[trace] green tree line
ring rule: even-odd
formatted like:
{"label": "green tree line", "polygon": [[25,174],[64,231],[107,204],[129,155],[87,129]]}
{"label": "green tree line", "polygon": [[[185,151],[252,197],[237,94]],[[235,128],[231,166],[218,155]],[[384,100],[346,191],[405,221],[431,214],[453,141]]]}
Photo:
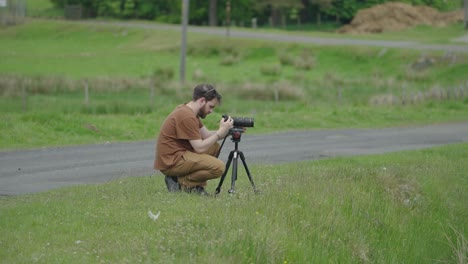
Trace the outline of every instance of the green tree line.
{"label": "green tree line", "polygon": [[[195,25],[204,25],[219,26],[228,23],[232,23],[242,26],[251,26],[253,19],[260,25],[280,26],[289,23],[307,24],[328,21],[340,23],[348,23],[357,13],[361,9],[388,2],[388,0],[266,0],[189,0],[189,23]],[[50,0],[56,7],[63,8],[68,5],[80,5],[83,9],[83,15],[90,18],[105,17],[124,19],[142,19],[168,23],[180,23],[181,17],[182,0]],[[463,0],[399,0],[402,2],[417,5],[427,5],[443,11],[452,10],[463,6]]]}

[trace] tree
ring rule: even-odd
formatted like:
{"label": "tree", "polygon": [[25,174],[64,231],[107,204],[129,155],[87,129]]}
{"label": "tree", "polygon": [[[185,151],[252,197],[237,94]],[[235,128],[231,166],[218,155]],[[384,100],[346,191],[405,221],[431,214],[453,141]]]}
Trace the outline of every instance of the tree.
{"label": "tree", "polygon": [[303,4],[302,4],[301,0],[257,0],[256,3],[256,8],[261,10],[262,9],[269,9],[271,13],[270,19],[272,24],[272,26],[276,26],[280,24],[284,27],[286,26],[286,14],[290,11],[295,8],[299,9],[303,8]]}
{"label": "tree", "polygon": [[332,8],[333,0],[309,0],[310,4],[315,7],[317,11],[316,12],[317,24],[320,25],[321,23],[321,17],[322,11]]}
{"label": "tree", "polygon": [[381,3],[388,2],[387,0],[369,0],[365,1],[361,0],[334,0],[331,7],[327,9],[323,10],[323,12],[331,16],[335,16],[340,22],[345,23],[350,22],[359,10],[373,6]]}
{"label": "tree", "polygon": [[[190,0],[190,24],[216,26],[221,21],[227,19],[226,5],[230,1],[230,19],[237,25],[248,25],[256,17],[259,25],[265,24],[268,20],[272,26],[285,25],[288,19],[308,23],[315,21],[319,24],[324,17],[336,17],[336,21],[342,23],[349,23],[359,10],[390,1],[390,0],[208,0]],[[67,5],[81,5],[84,17],[97,17],[102,16],[118,18],[154,20],[167,23],[181,23],[180,13],[182,4],[180,0],[49,0],[57,7],[62,8]],[[398,0],[415,5],[427,5],[443,11],[459,8],[464,2],[467,7],[466,0]],[[467,22],[468,18],[465,18],[465,25]]]}

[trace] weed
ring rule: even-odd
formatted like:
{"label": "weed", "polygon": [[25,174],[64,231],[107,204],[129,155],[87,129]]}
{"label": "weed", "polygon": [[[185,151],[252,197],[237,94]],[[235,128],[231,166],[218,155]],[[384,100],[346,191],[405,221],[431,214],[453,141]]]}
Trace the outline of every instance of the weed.
{"label": "weed", "polygon": [[463,233],[458,230],[454,227],[450,225],[450,228],[453,232],[453,236],[449,236],[446,232],[445,236],[448,241],[448,242],[453,254],[453,263],[462,264],[467,263],[468,261],[468,243]]}

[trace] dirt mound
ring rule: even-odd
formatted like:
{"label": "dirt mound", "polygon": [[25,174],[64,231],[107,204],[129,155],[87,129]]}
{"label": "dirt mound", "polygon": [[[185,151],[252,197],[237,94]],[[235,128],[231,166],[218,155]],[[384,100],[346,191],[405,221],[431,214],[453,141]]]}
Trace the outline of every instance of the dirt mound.
{"label": "dirt mound", "polygon": [[408,4],[396,2],[388,2],[384,4],[365,9],[359,11],[350,24],[344,26],[337,31],[343,33],[359,34],[362,33],[380,33],[386,31],[398,31],[422,24],[437,26],[444,26],[453,23],[463,21],[463,10],[444,13],[439,12],[437,9],[425,6],[413,6]]}

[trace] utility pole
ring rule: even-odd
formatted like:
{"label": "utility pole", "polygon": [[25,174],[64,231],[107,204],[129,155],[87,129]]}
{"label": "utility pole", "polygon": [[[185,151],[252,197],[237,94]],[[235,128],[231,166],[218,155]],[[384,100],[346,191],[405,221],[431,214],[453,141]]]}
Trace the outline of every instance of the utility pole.
{"label": "utility pole", "polygon": [[231,0],[228,0],[226,4],[226,36],[228,37],[230,36],[230,32],[231,16]]}
{"label": "utility pole", "polygon": [[187,32],[188,19],[189,9],[189,0],[182,0],[182,30],[181,43],[180,64],[180,81],[183,85],[185,82],[185,74],[186,62]]}
{"label": "utility pole", "polygon": [[216,27],[217,25],[217,1],[219,0],[210,0],[209,9],[209,25],[212,27]]}
{"label": "utility pole", "polygon": [[465,30],[468,30],[468,0],[464,0],[464,26]]}

